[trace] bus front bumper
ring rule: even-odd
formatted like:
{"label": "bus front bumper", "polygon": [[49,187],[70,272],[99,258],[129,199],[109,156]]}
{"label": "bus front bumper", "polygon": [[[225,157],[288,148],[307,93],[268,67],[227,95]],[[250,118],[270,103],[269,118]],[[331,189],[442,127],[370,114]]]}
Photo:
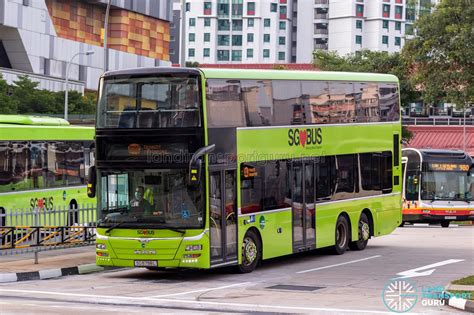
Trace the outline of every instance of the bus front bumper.
{"label": "bus front bumper", "polygon": [[446,214],[442,215],[434,214],[403,214],[403,222],[422,223],[438,223],[442,221],[474,221],[474,215],[468,215]]}

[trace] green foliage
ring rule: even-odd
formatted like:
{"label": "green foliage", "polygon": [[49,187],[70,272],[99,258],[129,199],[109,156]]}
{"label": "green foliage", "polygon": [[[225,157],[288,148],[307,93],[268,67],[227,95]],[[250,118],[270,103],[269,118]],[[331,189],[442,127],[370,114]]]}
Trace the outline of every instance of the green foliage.
{"label": "green foliage", "polygon": [[412,66],[412,83],[421,89],[424,101],[430,103],[436,103],[443,99],[457,104],[461,107],[474,101],[474,6],[471,1],[463,0],[442,0],[432,14],[422,15],[415,25],[417,36],[406,44],[402,52],[403,56]]}
{"label": "green foliage", "polygon": [[199,67],[199,62],[194,62],[186,61],[185,64],[186,67],[191,67],[195,68]]}
{"label": "green foliage", "polygon": [[9,91],[9,86],[5,80],[4,80],[2,75],[0,73],[0,113],[3,114],[13,114],[17,112],[18,110],[18,104],[17,100],[14,99],[8,95]]}
{"label": "green foliage", "polygon": [[401,98],[402,106],[407,106],[408,103],[418,99],[419,95],[415,90],[411,82],[408,78],[408,65],[399,53],[391,53],[375,51],[363,50],[356,53],[344,56],[340,56],[333,52],[318,50],[313,53],[315,67],[325,71],[341,71],[356,72],[379,73],[387,73],[396,75],[400,81]]}
{"label": "green foliage", "polygon": [[402,138],[403,142],[409,144],[411,140],[412,140],[414,136],[412,132],[405,126],[402,126]]}
{"label": "green foliage", "polygon": [[[56,92],[38,89],[39,83],[32,81],[27,75],[19,76],[13,85],[9,86],[6,81],[2,79],[0,74],[0,114],[64,114],[64,91]],[[95,93],[87,93],[83,96],[80,92],[70,90],[68,100],[68,108],[70,114],[94,114],[96,106],[96,98]],[[7,94],[11,90],[11,95]]]}

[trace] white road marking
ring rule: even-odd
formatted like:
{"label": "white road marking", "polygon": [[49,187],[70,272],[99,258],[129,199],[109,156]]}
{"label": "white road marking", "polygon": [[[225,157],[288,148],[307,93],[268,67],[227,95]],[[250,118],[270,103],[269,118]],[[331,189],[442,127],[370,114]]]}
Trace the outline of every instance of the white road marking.
{"label": "white road marking", "polygon": [[239,283],[230,285],[212,288],[195,290],[191,291],[183,292],[168,294],[153,296],[150,297],[152,298],[156,298],[169,297],[174,296],[185,295],[193,293],[205,292],[212,291],[229,288],[233,287],[247,285],[252,283],[250,282],[242,282],[244,283]]}
{"label": "white road marking", "polygon": [[[59,292],[55,292],[32,290],[26,290],[6,289],[0,288],[0,292],[13,293],[33,294],[38,298],[38,294],[74,297],[79,298],[92,298],[95,302],[98,300],[102,302],[106,302],[105,299],[110,299],[116,303],[119,301],[148,301],[161,302],[158,306],[164,308],[172,305],[165,305],[161,303],[172,303],[181,306],[184,304],[194,305],[202,307],[207,306],[229,307],[225,310],[235,310],[235,307],[239,307],[254,311],[265,309],[269,309],[301,311],[320,312],[345,313],[386,314],[394,314],[390,312],[383,311],[356,309],[323,308],[313,307],[292,306],[257,304],[237,303],[223,302],[203,301],[176,299],[168,299],[148,297],[109,296],[101,295],[80,294]],[[23,297],[28,298],[28,295]]]}
{"label": "white road marking", "polygon": [[[433,268],[460,262],[465,261],[464,259],[450,259],[448,260],[447,260],[428,265],[404,271],[397,273],[400,277],[394,278],[395,279],[414,278],[412,277],[426,276],[430,275],[437,269],[431,269],[429,268]],[[430,270],[423,271],[421,270],[426,270],[424,269],[430,269]]]}
{"label": "white road marking", "polygon": [[301,274],[310,272],[315,271],[326,269],[340,266],[350,264],[368,260],[381,257],[381,255],[374,255],[376,256],[372,256],[356,260],[346,262],[337,264],[320,267],[306,270],[296,272],[297,274]]}

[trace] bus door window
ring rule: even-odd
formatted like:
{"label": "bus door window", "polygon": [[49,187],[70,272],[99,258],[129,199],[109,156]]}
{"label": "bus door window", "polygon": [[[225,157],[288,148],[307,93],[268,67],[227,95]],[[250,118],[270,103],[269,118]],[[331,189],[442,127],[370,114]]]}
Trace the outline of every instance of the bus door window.
{"label": "bus door window", "polygon": [[210,175],[209,189],[210,193],[210,225],[211,247],[211,257],[222,257],[222,243],[221,239],[222,229],[222,215],[221,211],[222,207],[221,182],[220,172],[215,172]]}
{"label": "bus door window", "polygon": [[406,200],[418,200],[419,190],[419,176],[416,171],[407,170],[406,173],[406,179],[405,194]]}
{"label": "bus door window", "polygon": [[305,198],[304,197],[305,203],[305,221],[306,241],[314,240],[315,236],[315,190],[314,192],[315,187],[314,166],[313,161],[310,160],[305,163]]}
{"label": "bus door window", "polygon": [[231,171],[227,170],[229,171],[225,171],[225,207],[226,239],[226,256],[236,256],[237,252],[237,224],[236,211],[235,180],[235,171]]}

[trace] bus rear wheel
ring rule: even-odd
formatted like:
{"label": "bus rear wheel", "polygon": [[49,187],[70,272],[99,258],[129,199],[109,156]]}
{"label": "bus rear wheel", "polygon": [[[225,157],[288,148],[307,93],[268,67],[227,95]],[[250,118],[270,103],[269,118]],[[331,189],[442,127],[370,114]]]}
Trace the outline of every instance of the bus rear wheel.
{"label": "bus rear wheel", "polygon": [[441,227],[446,228],[448,228],[450,224],[450,221],[441,221]]}
{"label": "bus rear wheel", "polygon": [[349,248],[352,250],[361,250],[365,249],[368,243],[368,241],[370,237],[370,224],[367,215],[364,213],[362,213],[359,220],[358,229],[358,240],[349,243]]}
{"label": "bus rear wheel", "polygon": [[335,244],[332,249],[332,252],[337,255],[341,255],[344,254],[348,246],[349,242],[349,225],[347,220],[346,217],[341,215],[337,220],[336,224],[335,235]]}
{"label": "bus rear wheel", "polygon": [[252,272],[256,268],[260,261],[261,257],[261,245],[260,240],[257,234],[254,231],[250,230],[246,233],[242,245],[242,262],[238,266],[238,271],[241,273],[248,273]]}

